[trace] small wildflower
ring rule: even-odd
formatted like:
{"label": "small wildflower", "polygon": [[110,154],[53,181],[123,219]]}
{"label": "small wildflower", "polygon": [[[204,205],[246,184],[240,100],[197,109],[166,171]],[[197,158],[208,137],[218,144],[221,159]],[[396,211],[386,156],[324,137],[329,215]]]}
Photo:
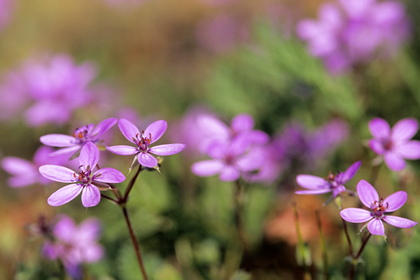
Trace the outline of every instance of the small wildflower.
{"label": "small wildflower", "polygon": [[369,145],[372,150],[383,158],[388,167],[392,170],[399,171],[405,168],[406,164],[404,159],[412,159],[410,160],[420,159],[420,141],[414,140],[409,140],[418,132],[418,124],[417,120],[410,118],[403,119],[397,122],[392,129],[386,121],[380,118],[375,118],[369,122],[369,129],[374,138],[369,141]]}
{"label": "small wildflower", "polygon": [[52,206],[59,206],[69,202],[81,193],[82,193],[82,203],[84,207],[89,207],[96,206],[101,200],[100,189],[111,188],[110,183],[120,183],[125,180],[125,176],[118,170],[111,168],[104,168],[94,171],[94,169],[98,163],[100,154],[98,149],[92,142],[87,142],[80,151],[79,162],[80,164],[78,172],[65,167],[56,165],[44,165],[39,168],[40,173],[45,177],[51,180],[71,184],[63,187],[52,194],[48,199],[48,204]]}
{"label": "small wildflower", "polygon": [[159,140],[165,132],[167,128],[167,122],[163,120],[159,120],[152,123],[142,132],[132,123],[125,119],[121,119],[117,122],[121,132],[127,140],[136,145],[134,146],[121,145],[106,147],[106,149],[115,154],[122,155],[135,155],[139,163],[143,166],[151,168],[154,168],[158,166],[158,160],[153,156],[151,154],[162,156],[166,156],[176,154],[182,151],[187,146],[184,144],[167,144],[151,147],[149,146]]}
{"label": "small wildflower", "polygon": [[87,142],[91,142],[95,144],[98,144],[102,142],[101,136],[113,126],[117,123],[117,119],[113,118],[109,118],[102,121],[96,126],[93,124],[86,125],[82,127],[76,129],[71,136],[62,134],[51,134],[45,135],[40,137],[40,141],[45,145],[53,147],[58,147],[63,148],[51,153],[51,156],[66,155],[71,156],[77,153]]}
{"label": "small wildflower", "polygon": [[311,175],[298,175],[296,179],[297,183],[301,186],[309,190],[301,190],[294,193],[298,194],[319,194],[331,192],[333,193],[333,197],[337,197],[341,193],[347,191],[344,185],[346,183],[355,175],[361,165],[360,160],[350,166],[346,171],[342,173],[334,174],[330,173],[327,178],[323,178]]}
{"label": "small wildflower", "polygon": [[340,211],[340,214],[343,219],[349,222],[356,223],[367,223],[362,229],[366,226],[371,234],[376,235],[381,235],[385,237],[385,231],[383,221],[393,226],[401,228],[409,228],[414,226],[418,223],[408,219],[389,215],[387,213],[396,211],[404,205],[407,200],[407,193],[403,191],[395,192],[384,199],[380,198],[374,187],[366,181],[362,180],[357,184],[357,193],[361,201],[369,210],[357,208],[347,208]]}

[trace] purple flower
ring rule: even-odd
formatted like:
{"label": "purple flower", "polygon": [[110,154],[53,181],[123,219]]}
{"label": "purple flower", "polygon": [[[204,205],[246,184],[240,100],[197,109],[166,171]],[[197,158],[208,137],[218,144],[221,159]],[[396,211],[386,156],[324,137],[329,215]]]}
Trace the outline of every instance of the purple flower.
{"label": "purple flower", "polygon": [[126,119],[121,119],[117,122],[121,132],[125,138],[136,146],[121,145],[106,147],[106,149],[113,153],[120,155],[135,155],[142,166],[153,168],[158,166],[158,160],[153,156],[151,154],[162,156],[166,156],[176,154],[182,151],[187,146],[184,144],[168,144],[149,147],[152,144],[159,140],[165,132],[167,128],[167,122],[163,120],[156,121],[150,124],[144,131],[140,132],[136,126]]}
{"label": "purple flower", "polygon": [[13,156],[3,158],[1,162],[2,168],[7,172],[12,175],[7,182],[10,187],[15,188],[19,188],[29,186],[38,183],[44,185],[51,183],[51,181],[41,175],[38,170],[41,165],[50,164],[54,164],[61,165],[66,163],[69,159],[62,157],[50,157],[49,154],[54,150],[49,147],[41,146],[35,153],[32,161],[16,157],[11,157]]}
{"label": "purple flower", "polygon": [[244,173],[256,170],[262,166],[265,160],[264,153],[258,150],[254,150],[248,151],[249,143],[246,137],[242,136],[243,137],[237,137],[228,142],[220,141],[214,141],[210,147],[207,150],[208,155],[213,158],[210,160],[205,160],[194,163],[191,168],[193,173],[199,176],[212,176],[218,174],[221,181],[234,181],[239,179]]}
{"label": "purple flower", "polygon": [[366,181],[362,180],[357,184],[357,192],[361,201],[369,210],[357,208],[348,208],[340,211],[340,214],[343,219],[349,222],[356,223],[367,223],[367,227],[370,233],[374,235],[380,235],[385,236],[385,231],[383,221],[396,227],[403,228],[409,228],[414,226],[418,223],[408,219],[395,216],[387,215],[386,213],[392,212],[397,210],[403,206],[407,199],[407,193],[403,191],[395,192],[384,199],[379,197],[377,192],[373,186]]}
{"label": "purple flower", "polygon": [[326,179],[319,177],[311,175],[298,175],[296,179],[297,183],[301,186],[308,189],[294,192],[300,194],[320,194],[329,192],[333,191],[333,197],[337,196],[342,192],[347,191],[344,185],[346,183],[355,175],[361,165],[360,161],[353,163],[344,173],[332,174],[331,172]]}
{"label": "purple flower", "polygon": [[68,135],[58,134],[50,134],[40,137],[40,141],[45,145],[55,147],[59,147],[64,148],[51,153],[51,156],[64,155],[71,156],[77,152],[88,142],[98,144],[103,140],[99,137],[117,123],[117,119],[113,118],[109,118],[102,121],[96,126],[93,124],[86,125],[80,128],[78,128],[73,132],[72,136]]}
{"label": "purple flower", "polygon": [[402,5],[395,1],[390,1],[378,2],[374,0],[340,0],[338,4],[326,3],[322,5],[319,11],[319,20],[304,20],[299,23],[297,31],[298,35],[304,40],[308,42],[310,53],[316,57],[322,58],[331,73],[339,73],[353,66],[367,61],[373,58],[375,54],[389,55],[395,52],[407,36],[408,32],[408,22]]}
{"label": "purple flower", "polygon": [[47,241],[44,245],[42,252],[45,257],[52,260],[60,259],[66,269],[72,277],[77,278],[81,277],[81,265],[85,263],[91,263],[99,261],[103,256],[103,247],[96,242],[100,234],[101,228],[99,220],[92,218],[85,220],[78,227],[71,218],[62,214],[59,220],[52,229],[52,240]]}
{"label": "purple flower", "polygon": [[48,199],[48,204],[52,206],[59,206],[69,202],[81,193],[82,193],[82,198],[81,198],[83,206],[88,207],[96,206],[101,200],[100,189],[109,189],[112,187],[107,183],[120,183],[125,180],[125,176],[118,170],[111,168],[103,168],[96,171],[92,171],[98,163],[100,154],[98,148],[92,142],[87,142],[82,148],[78,159],[80,164],[78,172],[65,167],[56,165],[44,165],[39,168],[40,173],[45,177],[51,180],[70,184],[54,192]]}
{"label": "purple flower", "polygon": [[27,124],[31,126],[40,126],[48,123],[59,124],[64,124],[69,120],[75,110],[87,106],[91,101],[92,97],[92,93],[89,86],[95,77],[96,72],[92,64],[86,63],[80,65],[76,65],[72,58],[63,54],[45,58],[39,61],[30,61],[25,63],[20,71],[22,77],[22,81],[31,101],[33,102],[24,114]]}
{"label": "purple flower", "polygon": [[410,160],[420,159],[420,141],[410,140],[418,130],[418,124],[417,120],[410,118],[403,119],[397,122],[393,128],[391,129],[388,123],[384,120],[380,118],[375,118],[369,122],[369,129],[374,138],[369,141],[369,145],[372,150],[383,158],[388,167],[392,170],[396,171],[403,170],[406,164],[404,159],[412,159]]}

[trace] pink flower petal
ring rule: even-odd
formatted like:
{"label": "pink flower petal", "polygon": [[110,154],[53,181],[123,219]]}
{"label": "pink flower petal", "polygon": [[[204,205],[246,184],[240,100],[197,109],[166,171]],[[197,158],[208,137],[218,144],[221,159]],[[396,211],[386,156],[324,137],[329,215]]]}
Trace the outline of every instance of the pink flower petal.
{"label": "pink flower petal", "polygon": [[35,168],[36,170],[36,168],[33,163],[27,160],[15,157],[5,157],[1,162],[2,168],[9,173],[13,175],[24,175],[28,173],[32,173]]}
{"label": "pink flower petal", "polygon": [[79,195],[83,188],[81,185],[76,184],[73,184],[63,187],[55,192],[49,197],[47,201],[49,205],[54,206],[60,206],[67,203],[72,200]]}
{"label": "pink flower petal", "polygon": [[375,201],[379,201],[379,196],[377,192],[373,186],[365,180],[361,180],[357,185],[357,187],[356,187],[359,198],[364,205],[369,208],[371,208]]}
{"label": "pink flower petal", "polygon": [[[123,182],[126,178],[121,172],[113,168],[104,168],[100,169],[94,173],[94,181],[106,183],[119,183]],[[97,175],[101,174],[100,175],[100,176]]]}
{"label": "pink flower petal", "polygon": [[192,172],[196,175],[201,176],[212,176],[217,174],[221,171],[224,166],[223,162],[219,160],[203,160],[205,161],[200,161],[193,164],[191,167]]}
{"label": "pink flower petal", "polygon": [[231,124],[231,128],[236,132],[240,132],[252,130],[254,126],[254,121],[252,117],[250,115],[246,114],[239,114],[233,118]]}
{"label": "pink flower petal", "polygon": [[406,164],[404,159],[400,157],[397,153],[391,152],[387,152],[384,156],[384,160],[387,166],[392,170],[396,171],[400,171],[405,168]]}
{"label": "pink flower petal", "polygon": [[98,137],[111,128],[117,123],[117,119],[115,118],[109,118],[102,121],[95,127],[91,133],[93,135],[97,137]]}
{"label": "pink flower petal", "polygon": [[133,155],[138,153],[138,149],[136,147],[123,145],[115,145],[117,146],[112,146],[106,147],[107,150],[115,154],[122,155]]}
{"label": "pink flower petal", "polygon": [[54,165],[44,165],[39,168],[39,172],[46,178],[54,181],[66,183],[70,183],[74,182],[74,176],[75,172],[72,170],[68,168],[62,166]]}
{"label": "pink flower petal", "polygon": [[410,141],[400,145],[396,148],[396,152],[402,157],[406,159],[415,160],[420,159],[420,141],[419,141],[414,140]]}
{"label": "pink flower petal", "polygon": [[407,193],[404,191],[399,191],[392,194],[385,198],[383,202],[385,204],[383,205],[388,205],[386,212],[392,212],[397,210],[403,206],[407,200]]}
{"label": "pink flower petal", "polygon": [[166,144],[164,145],[160,145],[153,147],[149,149],[149,152],[157,155],[166,156],[176,154],[182,151],[187,146],[184,144]]}
{"label": "pink flower petal", "polygon": [[225,166],[220,172],[220,180],[223,181],[233,181],[238,180],[241,174],[239,170],[233,166]]}
{"label": "pink flower petal", "polygon": [[418,223],[408,219],[395,216],[391,216],[387,215],[383,218],[384,221],[393,226],[401,228],[409,228],[414,226]]}
{"label": "pink flower petal", "polygon": [[158,162],[156,158],[151,155],[147,153],[139,153],[138,158],[139,163],[144,166],[152,168],[157,166],[158,164]]}
{"label": "pink flower petal", "polygon": [[330,190],[330,186],[328,182],[324,179],[323,178],[311,175],[298,175],[296,178],[297,183],[302,187],[309,189],[326,189]]}
{"label": "pink flower petal", "polygon": [[370,233],[374,235],[379,235],[383,236],[385,235],[385,231],[383,223],[381,219],[378,219],[374,218],[368,223],[367,227]]}
{"label": "pink flower petal", "polygon": [[80,152],[79,161],[80,165],[83,165],[86,169],[88,165],[92,169],[96,166],[99,161],[100,154],[99,150],[97,146],[91,142],[87,142],[83,147]]}
{"label": "pink flower petal", "polygon": [[407,118],[401,120],[396,123],[392,129],[392,139],[395,141],[406,141],[410,139],[417,133],[418,129],[418,123],[416,119],[411,118]]}
{"label": "pink flower petal", "polygon": [[369,147],[377,154],[382,155],[384,153],[385,149],[383,144],[381,140],[376,139],[373,139],[369,140]]}
{"label": "pink flower petal", "polygon": [[68,135],[58,134],[49,134],[40,137],[40,142],[44,144],[45,145],[53,147],[67,147],[77,145],[79,141],[74,137]]}
{"label": "pink flower petal", "polygon": [[367,210],[358,208],[347,208],[340,211],[340,216],[345,220],[349,222],[356,223],[363,223],[368,221],[373,218],[372,217],[371,212]]}
{"label": "pink flower petal", "polygon": [[134,142],[133,138],[135,139],[140,133],[139,129],[133,124],[129,121],[125,119],[121,119],[118,121],[118,125],[121,132],[127,140],[133,143],[135,143],[135,140]]}
{"label": "pink flower petal", "polygon": [[303,190],[295,191],[296,194],[309,194],[307,195],[318,194],[327,193],[333,191],[330,189],[316,189],[312,190]]}
{"label": "pink flower petal", "polygon": [[152,137],[152,139],[151,143],[153,143],[159,140],[165,132],[167,128],[167,122],[163,120],[159,120],[152,123],[145,129],[144,133],[146,137],[149,137],[149,133]]}
{"label": "pink flower petal", "polygon": [[101,197],[99,189],[93,185],[87,185],[85,186],[84,186],[81,199],[84,207],[92,207],[97,205],[98,204],[99,204]]}
{"label": "pink flower petal", "polygon": [[50,156],[53,157],[64,156],[62,157],[68,156],[69,158],[73,155],[79,150],[81,149],[81,145],[76,145],[74,146],[69,147],[61,149],[60,149],[51,153]]}
{"label": "pink flower petal", "polygon": [[341,183],[344,184],[350,180],[356,173],[360,167],[362,162],[360,161],[358,161],[351,165],[340,177]]}
{"label": "pink flower petal", "polygon": [[380,118],[375,118],[371,120],[368,125],[369,127],[369,129],[374,138],[380,139],[383,138],[388,138],[390,135],[391,130],[389,124],[384,120]]}

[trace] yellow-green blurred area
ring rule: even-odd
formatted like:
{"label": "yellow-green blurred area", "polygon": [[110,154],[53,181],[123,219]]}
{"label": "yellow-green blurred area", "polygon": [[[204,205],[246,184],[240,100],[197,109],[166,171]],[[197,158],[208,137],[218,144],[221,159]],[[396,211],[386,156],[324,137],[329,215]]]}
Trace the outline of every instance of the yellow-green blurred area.
{"label": "yellow-green blurred area", "polygon": [[[348,137],[330,153],[309,166],[298,160],[292,162],[271,184],[247,183],[244,208],[245,216],[245,231],[250,247],[246,252],[238,251],[234,220],[234,183],[220,181],[217,176],[204,178],[194,175],[189,168],[196,159],[185,153],[164,158],[160,171],[142,171],[127,204],[150,278],[158,280],[347,279],[349,263],[345,261],[348,249],[338,209],[333,201],[323,207],[329,195],[296,195],[296,176],[305,172],[324,178],[331,172],[343,171],[354,162],[362,160],[362,167],[346,187],[354,191],[358,181],[372,177],[372,161],[375,156],[367,145],[370,135],[367,124],[374,117],[384,118],[392,125],[402,118],[411,117],[420,120],[420,102],[419,9],[417,1],[402,1],[411,20],[411,36],[396,56],[390,59],[376,59],[343,75],[330,75],[320,60],[309,55],[304,43],[297,38],[295,32],[297,22],[303,18],[316,17],[323,1],[261,0],[214,1],[208,0],[150,0],[111,4],[98,0],[14,0],[9,24],[0,33],[0,73],[4,75],[28,59],[46,55],[67,54],[78,63],[92,62],[97,70],[96,83],[103,83],[113,89],[115,106],[130,107],[138,113],[145,125],[157,119],[168,120],[168,133],[159,141],[171,144],[170,134],[177,134],[171,128],[193,108],[199,105],[214,113],[227,124],[236,114],[247,113],[255,119],[255,128],[264,131],[273,137],[295,120],[309,131],[315,131],[333,119],[339,119],[348,124]],[[55,215],[63,213],[80,222],[89,217],[98,217],[102,224],[101,243],[106,251],[101,262],[85,265],[83,279],[142,279],[119,207],[104,199],[94,208],[83,208],[79,196],[68,204],[58,207],[49,206],[46,199],[63,184],[58,183],[47,186],[35,185],[24,188],[11,188],[5,183],[9,175],[2,170],[0,174],[0,279],[61,279],[59,265],[42,257],[41,250],[44,240],[32,230],[41,216],[51,221]],[[387,241],[379,236],[371,237],[358,268],[358,279],[420,279],[420,228],[401,229],[386,225]],[[31,160],[34,152],[40,145],[39,136],[50,133],[72,133],[74,122],[61,126],[47,125],[31,128],[17,118],[0,124],[0,157],[15,156]],[[406,170],[396,173],[383,164],[379,170],[375,185],[382,197],[399,190],[406,190],[409,200],[396,214],[416,221],[420,220],[419,161],[408,161]],[[219,16],[226,16],[240,23],[239,31],[222,35],[224,30],[216,29],[216,38],[204,38],[202,25]],[[106,158],[111,166],[120,170],[130,179],[133,174],[127,171],[133,158],[107,154]],[[89,116],[88,124],[111,116],[102,116],[101,107],[75,113],[79,126],[82,116]],[[360,225],[348,224],[354,248],[360,247]],[[343,207],[360,207],[357,197],[343,196]],[[122,144],[126,141],[115,126],[113,144]],[[321,223],[316,222],[318,210]],[[124,190],[125,183],[117,185]]]}

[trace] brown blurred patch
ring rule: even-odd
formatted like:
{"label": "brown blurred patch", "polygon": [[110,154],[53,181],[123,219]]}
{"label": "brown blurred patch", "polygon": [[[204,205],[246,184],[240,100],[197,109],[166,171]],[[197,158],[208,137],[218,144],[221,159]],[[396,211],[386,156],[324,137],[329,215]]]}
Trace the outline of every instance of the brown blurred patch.
{"label": "brown blurred patch", "polygon": [[271,218],[268,219],[265,230],[267,239],[274,242],[284,241],[291,245],[296,245],[298,241],[298,237],[296,227],[296,223],[295,212],[292,203],[295,202],[298,215],[299,225],[303,241],[306,242],[318,241],[320,232],[317,223],[316,214],[316,210],[320,211],[322,230],[325,236],[336,236],[339,230],[336,225],[339,217],[337,208],[333,203],[329,203],[332,205],[322,206],[325,201],[326,203],[326,196],[302,195],[290,195],[287,197],[280,198],[278,206]]}

